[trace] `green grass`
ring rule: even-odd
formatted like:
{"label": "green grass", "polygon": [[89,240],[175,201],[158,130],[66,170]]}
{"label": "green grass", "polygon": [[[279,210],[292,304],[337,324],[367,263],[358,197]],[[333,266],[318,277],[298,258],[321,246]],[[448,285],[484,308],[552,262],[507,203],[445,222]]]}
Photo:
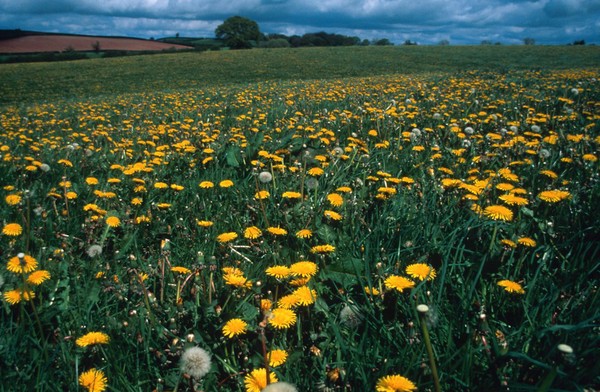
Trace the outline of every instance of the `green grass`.
{"label": "green grass", "polygon": [[[442,391],[540,391],[581,391],[598,388],[600,233],[596,210],[600,200],[600,102],[598,50],[592,47],[399,47],[395,48],[335,48],[184,53],[62,63],[1,65],[2,94],[0,145],[0,391],[82,391],[77,378],[93,367],[106,373],[109,391],[245,391],[244,379],[264,365],[264,349],[281,348],[288,352],[287,362],[270,370],[280,379],[294,384],[302,391],[374,391],[377,381],[390,374],[408,377],[422,392],[435,388],[417,304],[428,304],[430,311],[425,319]],[[266,273],[269,266],[292,266],[303,259],[317,264],[318,272],[305,284],[315,294],[293,308],[298,320],[288,328],[276,329],[259,301],[294,297],[296,277],[276,278]],[[212,367],[196,388],[180,369],[181,354],[193,345],[212,353]],[[20,251],[34,257],[50,277],[38,286],[28,281],[29,273],[15,273],[7,268]],[[436,270],[435,278],[423,281],[408,274],[407,266],[420,262]],[[104,332],[110,342],[81,348],[75,341],[89,332]],[[225,338],[222,326],[237,317],[249,325],[240,336]],[[400,291],[391,286],[390,277],[409,277],[415,285]],[[497,284],[505,279],[521,285],[522,293],[508,292]],[[259,238],[245,238],[245,230],[253,225],[263,231]],[[542,192],[551,190],[568,192],[549,202]],[[35,298],[15,298],[15,290],[33,291]],[[332,253],[314,253],[317,245],[332,245]],[[231,242],[219,242],[220,233],[237,233]],[[560,343],[571,345],[574,354],[560,354]],[[119,217],[120,227],[108,227],[108,216]],[[287,229],[287,235],[272,235],[267,228]],[[309,239],[295,235],[301,229],[312,230]],[[242,276],[227,274],[223,268],[238,268]],[[21,225],[22,234],[11,232],[11,223]],[[173,266],[189,268],[189,273],[172,271]],[[284,192],[298,192],[299,198],[286,198]],[[270,192],[266,199],[256,197],[260,190]],[[219,185],[225,179],[233,181],[231,188]],[[211,180],[212,189],[198,186]],[[380,290],[371,296],[364,287]]]}
{"label": "green grass", "polygon": [[399,47],[362,47],[285,49],[183,53],[55,63],[31,64],[6,64],[0,66],[0,82],[2,86],[0,104],[40,101],[59,98],[77,99],[95,96],[152,91],[188,89],[212,86],[270,81],[329,79],[396,74],[416,74],[428,72],[450,73],[472,71],[541,70],[594,67],[600,62],[600,47],[493,46],[437,47],[403,46]]}

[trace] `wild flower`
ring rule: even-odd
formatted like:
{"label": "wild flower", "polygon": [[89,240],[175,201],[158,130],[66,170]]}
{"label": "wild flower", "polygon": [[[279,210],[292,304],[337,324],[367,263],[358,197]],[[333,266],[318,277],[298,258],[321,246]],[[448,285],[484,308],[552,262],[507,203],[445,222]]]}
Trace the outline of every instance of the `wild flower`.
{"label": "wild flower", "polygon": [[106,390],[108,381],[103,371],[95,368],[93,368],[84,372],[80,375],[78,380],[80,385],[87,389],[88,392],[102,392]]}
{"label": "wild flower", "polygon": [[302,229],[298,231],[297,231],[295,235],[299,238],[306,239],[312,237],[312,231],[308,229]]}
{"label": "wild flower", "polygon": [[483,215],[493,220],[511,221],[513,218],[513,212],[506,207],[499,205],[492,205],[484,208]]}
{"label": "wild flower", "polygon": [[405,272],[410,276],[421,281],[426,280],[433,280],[436,276],[436,270],[432,267],[426,264],[422,263],[416,263],[410,265],[406,267]]}
{"label": "wild flower", "polygon": [[19,303],[22,301],[29,301],[35,298],[35,293],[30,290],[26,290],[16,289],[7,291],[3,294],[4,300],[10,304],[10,305],[14,305]]}
{"label": "wild flower", "polygon": [[222,328],[222,332],[225,337],[232,338],[239,335],[244,334],[247,330],[247,323],[241,319],[235,318],[228,321]]}
{"label": "wild flower", "polygon": [[109,340],[110,340],[109,336],[105,333],[101,332],[89,332],[76,340],[77,346],[82,347],[86,347],[91,345],[102,344],[108,344]]}
{"label": "wild flower", "polygon": [[21,225],[17,223],[9,223],[4,226],[2,230],[2,234],[9,236],[14,237],[18,236],[22,234],[23,230]]}
{"label": "wild flower", "polygon": [[525,292],[521,285],[519,283],[508,280],[502,280],[497,283],[498,286],[502,287],[506,291],[510,293],[520,294],[524,294]]}
{"label": "wild flower", "polygon": [[288,354],[285,350],[279,349],[275,349],[273,350],[272,350],[267,353],[267,357],[269,361],[269,366],[274,367],[280,366],[286,362],[288,355]]}
{"label": "wild flower", "polygon": [[217,239],[217,241],[221,243],[225,243],[230,242],[234,240],[238,237],[238,234],[234,232],[224,232],[226,233],[219,234],[216,239]]}
{"label": "wild flower", "polygon": [[306,261],[300,261],[292,264],[289,268],[291,274],[295,276],[307,277],[311,277],[315,276],[318,271],[318,266],[314,262]]}
{"label": "wild flower", "polygon": [[539,193],[537,196],[540,200],[550,203],[556,203],[566,199],[570,197],[571,196],[570,192],[561,190],[547,190]]}
{"label": "wild flower", "polygon": [[121,224],[121,219],[115,216],[107,216],[105,220],[106,223],[109,227],[114,228],[119,227]]}
{"label": "wild flower", "polygon": [[246,392],[261,392],[266,388],[268,384],[278,382],[277,375],[272,372],[268,372],[268,383],[267,380],[267,372],[265,368],[260,368],[253,370],[244,377],[244,383],[246,388]]}
{"label": "wild flower", "polygon": [[273,177],[271,173],[266,171],[262,171],[264,172],[259,173],[258,178],[261,183],[266,183],[271,182]]}
{"label": "wild flower", "polygon": [[189,375],[197,380],[201,379],[209,373],[211,368],[211,355],[205,350],[199,347],[191,347],[186,349],[182,355],[180,362],[180,367],[182,372]]}
{"label": "wild flower", "polygon": [[18,274],[22,274],[31,272],[37,269],[38,265],[37,260],[33,257],[24,253],[20,253],[16,256],[10,258],[7,264],[7,270],[13,273]]}
{"label": "wild flower", "polygon": [[49,271],[43,270],[39,270],[32,272],[27,278],[27,282],[30,284],[37,286],[41,284],[45,281],[49,279],[50,279],[51,275]]}
{"label": "wild flower", "polygon": [[244,231],[244,237],[248,239],[255,239],[259,238],[262,234],[262,232],[259,228],[255,226],[247,227]]}
{"label": "wild flower", "polygon": [[278,329],[285,329],[290,327],[296,323],[297,317],[295,313],[292,310],[283,308],[274,308],[271,312],[268,318],[268,324]]}
{"label": "wild flower", "polygon": [[311,253],[318,254],[325,254],[334,252],[336,248],[333,246],[329,244],[324,244],[322,245],[317,245],[312,247],[311,249]]}
{"label": "wild flower", "polygon": [[298,392],[298,391],[295,386],[286,382],[280,382],[282,381],[278,382],[272,383],[263,388],[261,392]]}
{"label": "wild flower", "polygon": [[409,279],[405,277],[395,275],[391,275],[385,279],[384,283],[387,289],[394,289],[400,292],[404,291],[406,289],[415,287],[415,283]]}
{"label": "wild flower", "polygon": [[411,392],[416,390],[417,388],[415,384],[407,378],[400,375],[389,375],[380,378],[377,382],[376,387],[376,392]]}

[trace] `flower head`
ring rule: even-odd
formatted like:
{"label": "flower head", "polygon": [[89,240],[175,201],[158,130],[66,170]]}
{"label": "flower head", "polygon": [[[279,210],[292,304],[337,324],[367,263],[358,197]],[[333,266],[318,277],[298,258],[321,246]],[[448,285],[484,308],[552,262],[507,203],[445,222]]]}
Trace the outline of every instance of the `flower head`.
{"label": "flower head", "polygon": [[384,281],[385,285],[388,289],[394,289],[400,292],[408,288],[413,288],[415,285],[415,283],[409,279],[405,277],[395,275],[391,275]]}
{"label": "flower head", "polygon": [[498,205],[493,205],[485,207],[483,211],[483,215],[493,220],[511,221],[513,217],[513,212],[508,208],[504,206]]}
{"label": "flower head", "polygon": [[302,229],[298,231],[295,233],[296,237],[304,239],[309,238],[313,235],[312,231],[308,229]]}
{"label": "flower head", "polygon": [[259,228],[255,226],[251,226],[251,227],[246,228],[244,232],[244,237],[248,239],[255,239],[259,238],[262,234],[262,232]]}
{"label": "flower head", "polygon": [[288,309],[281,308],[277,308],[272,310],[271,314],[269,316],[268,323],[274,327],[278,329],[283,329],[288,328],[295,324],[297,319],[296,314],[292,310]]}
{"label": "flower head", "polygon": [[13,206],[18,204],[20,203],[22,199],[20,195],[18,194],[10,194],[5,197],[5,202],[9,205]]}
{"label": "flower head", "polygon": [[77,346],[81,347],[85,347],[96,344],[107,344],[110,340],[108,335],[102,332],[90,332],[82,336],[76,340]]}
{"label": "flower head", "polygon": [[295,386],[286,382],[280,382],[282,381],[278,382],[272,383],[268,385],[263,389],[262,388],[262,392],[298,392],[298,391]]}
{"label": "flower head", "polygon": [[85,388],[87,388],[88,392],[102,392],[106,389],[107,379],[103,371],[93,368],[79,375],[79,384]]}
{"label": "flower head", "polygon": [[247,323],[241,319],[235,318],[230,320],[224,325],[222,329],[223,335],[229,338],[232,338],[238,335],[245,333],[247,329]]}
{"label": "flower head", "polygon": [[406,378],[402,376],[398,375],[389,375],[381,378],[377,381],[376,388],[376,392],[408,392],[415,391],[417,388],[413,382]]}
{"label": "flower head", "polygon": [[266,269],[266,274],[275,278],[280,279],[285,278],[290,275],[291,271],[289,267],[285,266],[281,266],[277,265],[278,266],[273,266]]}
{"label": "flower head", "polygon": [[331,205],[335,207],[339,207],[343,205],[344,201],[342,196],[340,194],[336,193],[332,193],[328,195],[327,194],[327,199]]}
{"label": "flower head", "polygon": [[50,278],[51,276],[49,272],[45,270],[38,270],[33,272],[28,276],[27,281],[30,284],[35,285],[39,285]]}
{"label": "flower head", "polygon": [[314,262],[308,261],[300,261],[295,263],[290,266],[290,271],[292,275],[296,276],[307,277],[315,276],[318,270],[318,266]]}
{"label": "flower head", "polygon": [[510,292],[508,293],[524,294],[525,292],[521,285],[519,283],[508,280],[502,280],[497,283],[499,287],[503,287],[505,291]]}
{"label": "flower head", "polygon": [[31,256],[21,253],[17,255],[8,260],[7,269],[11,272],[19,274],[31,272],[37,269],[38,263],[36,259]]}
{"label": "flower head", "polygon": [[238,237],[238,234],[234,232],[225,232],[227,233],[223,233],[217,236],[217,241],[221,243],[226,243],[232,241]]}
{"label": "flower head", "polygon": [[193,377],[197,380],[199,380],[205,376],[211,370],[211,355],[205,350],[199,347],[190,347],[184,351],[183,355],[182,355],[180,364],[182,372],[187,374]]}
{"label": "flower head", "polygon": [[331,245],[327,244],[323,244],[325,245],[317,245],[312,247],[311,249],[311,253],[320,254],[322,254],[331,253],[335,251],[335,247]]}
{"label": "flower head", "polygon": [[14,290],[7,291],[3,294],[5,301],[12,305],[18,304],[22,301],[29,301],[36,297],[34,291],[25,291],[18,289]]}
{"label": "flower head", "polygon": [[548,191],[543,191],[539,193],[537,197],[541,200],[550,203],[555,203],[566,199],[570,197],[571,196],[569,192],[568,191],[558,190],[546,190]]}
{"label": "flower head", "polygon": [[9,223],[4,226],[2,230],[2,234],[9,236],[17,236],[21,235],[23,230],[21,225],[17,223]]}
{"label": "flower head", "polygon": [[426,264],[422,263],[416,263],[410,265],[406,267],[406,273],[412,277],[416,279],[423,280],[433,280],[436,276],[436,272],[434,268]]}
{"label": "flower head", "polygon": [[115,228],[120,226],[121,224],[121,222],[119,218],[115,216],[108,216],[106,219],[106,224],[112,228]]}
{"label": "flower head", "polygon": [[267,382],[267,373],[265,368],[260,368],[254,370],[246,375],[244,379],[244,383],[246,387],[246,392],[260,392],[270,383],[279,381],[273,372],[269,372],[269,382]]}
{"label": "flower head", "polygon": [[279,349],[274,349],[267,354],[267,357],[269,361],[269,366],[274,367],[280,366],[286,362],[288,355],[288,354],[285,350]]}

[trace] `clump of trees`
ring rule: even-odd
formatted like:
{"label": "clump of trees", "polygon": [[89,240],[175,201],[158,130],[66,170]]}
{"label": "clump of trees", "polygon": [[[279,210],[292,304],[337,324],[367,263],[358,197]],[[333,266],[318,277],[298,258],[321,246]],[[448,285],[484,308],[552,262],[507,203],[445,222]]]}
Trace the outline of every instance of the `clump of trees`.
{"label": "clump of trees", "polygon": [[232,49],[245,49],[255,47],[278,48],[284,47],[331,46],[386,45],[393,45],[393,43],[386,38],[381,39],[371,42],[365,39],[363,40],[356,36],[346,36],[341,34],[329,33],[323,31],[319,32],[307,33],[301,36],[297,35],[287,36],[283,34],[264,34],[260,32],[258,25],[255,21],[239,16],[234,16],[225,20],[215,31],[215,36],[226,46]]}

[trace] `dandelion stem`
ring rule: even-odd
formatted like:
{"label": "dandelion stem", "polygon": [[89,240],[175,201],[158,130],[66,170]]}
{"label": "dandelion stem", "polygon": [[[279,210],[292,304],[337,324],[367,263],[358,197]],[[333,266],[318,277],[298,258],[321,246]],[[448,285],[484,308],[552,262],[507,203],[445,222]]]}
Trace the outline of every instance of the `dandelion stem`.
{"label": "dandelion stem", "polygon": [[554,367],[552,369],[546,376],[542,382],[537,390],[537,392],[545,392],[549,390],[557,374],[557,369],[558,368]]}
{"label": "dandelion stem", "polygon": [[441,392],[441,386],[440,386],[438,374],[429,334],[426,322],[426,319],[429,308],[427,305],[418,305],[417,310],[419,313],[420,322],[423,336],[428,355],[434,383],[435,391],[437,392]]}

